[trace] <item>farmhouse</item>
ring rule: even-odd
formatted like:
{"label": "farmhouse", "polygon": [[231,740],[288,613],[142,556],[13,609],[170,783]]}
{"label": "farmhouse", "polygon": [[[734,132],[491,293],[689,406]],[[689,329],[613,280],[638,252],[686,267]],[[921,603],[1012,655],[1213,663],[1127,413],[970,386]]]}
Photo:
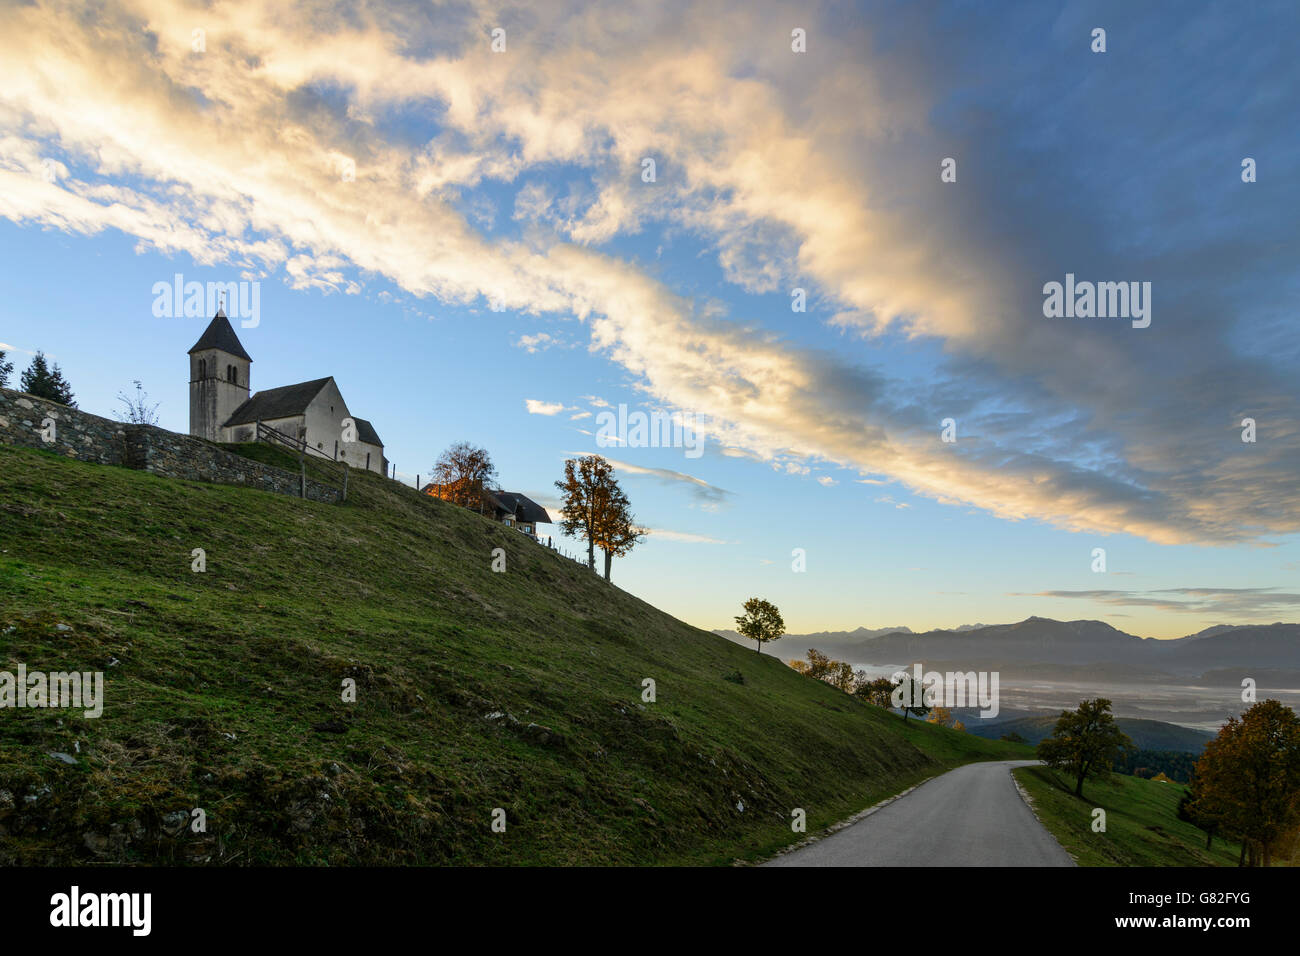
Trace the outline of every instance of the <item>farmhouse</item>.
{"label": "farmhouse", "polygon": [[493,507],[495,519],[526,534],[537,536],[536,525],[540,523],[552,523],[549,515],[544,507],[521,493],[511,493],[493,490],[486,494],[489,505]]}
{"label": "farmhouse", "polygon": [[[544,507],[522,493],[512,493],[494,489],[488,489],[483,492],[483,501],[492,518],[533,537],[537,537],[537,525],[552,523],[549,514]],[[420,490],[424,494],[439,498],[451,498],[446,487],[429,482]]]}
{"label": "farmhouse", "polygon": [[259,422],[320,455],[384,475],[387,466],[382,443],[370,421],[352,416],[332,376],[250,394],[252,360],[240,342],[223,309],[219,309],[204,333],[190,350],[190,435],[219,442],[255,442]]}

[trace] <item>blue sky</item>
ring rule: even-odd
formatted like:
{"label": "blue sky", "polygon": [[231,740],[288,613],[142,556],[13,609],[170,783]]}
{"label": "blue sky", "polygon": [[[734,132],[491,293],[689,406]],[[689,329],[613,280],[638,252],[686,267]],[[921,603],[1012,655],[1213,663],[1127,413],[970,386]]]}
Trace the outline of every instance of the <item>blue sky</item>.
{"label": "blue sky", "polygon": [[[117,393],[142,379],[166,427],[187,427],[186,356],[207,318],[153,316],[155,282],[259,281],[259,324],[240,330],[256,390],[333,374],[354,412],[373,421],[400,473],[413,482],[450,442],[467,439],[490,449],[504,485],[552,505],[564,457],[587,452],[610,456],[650,537],[613,569],[618,584],[700,627],[728,626],[744,599],[760,594],[780,605],[792,633],[901,623],[917,628],[1045,617],[1100,619],[1142,636],[1175,637],[1213,624],[1296,620],[1300,563],[1300,347],[1296,335],[1300,16],[1286,3],[1234,9],[1195,4],[807,5],[195,4],[145,1],[109,4],[94,21],[58,4],[21,7],[1,44],[8,77],[0,97],[0,342],[20,370],[37,348],[59,361],[85,410],[113,415]],[[618,404],[707,417],[702,458],[678,448],[597,448],[594,415]],[[1043,316],[1043,285],[1078,280],[1151,283],[1151,322]],[[1257,442],[1239,440],[1245,416],[1257,420]],[[956,159],[956,182],[940,181],[943,159]],[[790,50],[794,28],[806,31],[807,53]],[[1091,571],[1095,547],[1106,548],[1106,573]],[[943,419],[956,421],[956,442],[939,440]],[[792,289],[805,290],[808,310],[792,312]],[[1106,52],[1093,52],[1093,29],[1106,29]]]}

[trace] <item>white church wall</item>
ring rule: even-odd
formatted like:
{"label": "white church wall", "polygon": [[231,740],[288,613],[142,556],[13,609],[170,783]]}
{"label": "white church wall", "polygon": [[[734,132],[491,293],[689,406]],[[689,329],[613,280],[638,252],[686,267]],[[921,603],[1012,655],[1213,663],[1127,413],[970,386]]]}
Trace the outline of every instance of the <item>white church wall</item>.
{"label": "white church wall", "polygon": [[347,461],[350,466],[367,469],[378,474],[384,474],[384,466],[383,449],[379,446],[359,441],[346,444]]}
{"label": "white church wall", "polygon": [[320,452],[332,458],[336,455],[336,448],[342,449],[343,418],[350,417],[350,413],[336,384],[330,379],[306,410],[305,421],[309,443]]}
{"label": "white church wall", "polygon": [[[293,439],[298,439],[303,421],[303,415],[277,419],[263,419],[262,424],[275,429]],[[225,428],[227,442],[250,442],[255,440],[256,422]]]}

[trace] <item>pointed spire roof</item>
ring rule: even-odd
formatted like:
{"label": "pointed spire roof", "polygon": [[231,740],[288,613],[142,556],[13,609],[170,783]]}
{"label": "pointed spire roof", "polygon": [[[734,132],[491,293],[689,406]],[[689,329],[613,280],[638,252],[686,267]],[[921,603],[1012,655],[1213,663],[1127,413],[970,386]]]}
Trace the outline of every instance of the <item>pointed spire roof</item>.
{"label": "pointed spire roof", "polygon": [[219,307],[215,316],[196,344],[189,351],[188,355],[200,350],[215,349],[220,350],[250,362],[252,361],[240,342],[223,309]]}

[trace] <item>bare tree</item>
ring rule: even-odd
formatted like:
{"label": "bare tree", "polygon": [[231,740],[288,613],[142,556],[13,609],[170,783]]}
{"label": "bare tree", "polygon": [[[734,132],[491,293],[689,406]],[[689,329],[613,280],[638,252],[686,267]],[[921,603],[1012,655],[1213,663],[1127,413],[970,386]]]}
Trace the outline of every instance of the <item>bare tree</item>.
{"label": "bare tree", "polygon": [[119,420],[129,424],[158,426],[157,409],[160,403],[150,404],[148,400],[149,396],[143,389],[140,380],[133,380],[135,392],[133,396],[119,391],[117,398],[125,406],[119,415]]}

